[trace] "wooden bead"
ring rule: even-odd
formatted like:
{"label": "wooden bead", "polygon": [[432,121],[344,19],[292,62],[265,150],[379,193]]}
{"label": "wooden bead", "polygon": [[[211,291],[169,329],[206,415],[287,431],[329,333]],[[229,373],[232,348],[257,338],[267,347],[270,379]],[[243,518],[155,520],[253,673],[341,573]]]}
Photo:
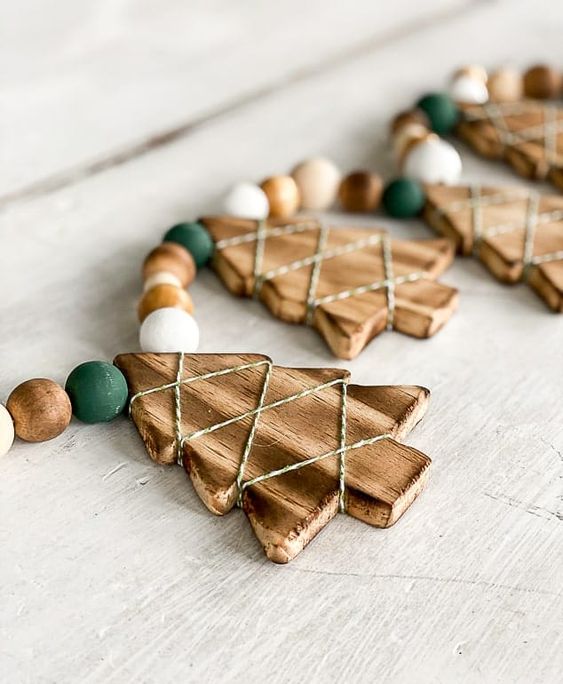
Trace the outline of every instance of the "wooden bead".
{"label": "wooden bead", "polygon": [[402,165],[405,157],[409,149],[417,142],[427,138],[430,135],[432,135],[428,129],[420,124],[412,123],[401,128],[393,139],[393,153],[396,160],[399,165]]}
{"label": "wooden bead", "polygon": [[15,434],[13,420],[7,408],[0,403],[0,457],[8,453],[13,443]]}
{"label": "wooden bead", "polygon": [[189,353],[195,352],[199,344],[199,328],[194,318],[183,310],[175,308],[161,308],[148,315],[141,325],[139,337],[140,341],[140,346],[143,352],[166,353],[184,352]]}
{"label": "wooden bead", "polygon": [[150,275],[144,282],[143,291],[146,292],[157,285],[166,284],[178,287],[182,287],[181,281],[175,274],[165,271],[159,271]]}
{"label": "wooden bead", "polygon": [[392,181],[387,185],[383,194],[382,203],[387,213],[391,216],[397,218],[407,218],[414,217],[422,211],[425,203],[425,194],[421,184],[414,180],[409,178],[399,178]]}
{"label": "wooden bead", "polygon": [[453,100],[446,93],[431,93],[424,96],[418,101],[417,106],[425,112],[430,121],[432,131],[440,135],[445,134],[451,131],[457,123],[459,118],[459,111]]}
{"label": "wooden bead", "polygon": [[65,388],[70,398],[74,415],[84,423],[94,423],[109,422],[122,413],[128,398],[128,387],[124,376],[118,368],[105,361],[88,361],[77,366],[69,375],[66,381]]}
{"label": "wooden bead", "polygon": [[189,252],[182,246],[174,242],[164,242],[149,253],[145,259],[143,266],[143,277],[145,280],[154,274],[159,272],[166,271],[176,276],[180,281],[182,287],[186,287],[194,280],[196,273],[196,266],[193,258]]}
{"label": "wooden bead", "polygon": [[309,210],[321,210],[326,209],[334,203],[337,195],[341,178],[340,172],[332,161],[320,157],[307,160],[297,165],[293,170],[291,174],[298,186],[301,197],[301,207]]}
{"label": "wooden bead", "polygon": [[240,182],[231,188],[223,200],[223,208],[226,214],[237,217],[260,220],[265,219],[269,214],[269,206],[268,199],[264,191],[260,187],[253,183],[245,182]]}
{"label": "wooden bead", "polygon": [[391,134],[394,135],[398,134],[403,127],[412,124],[416,124],[424,127],[429,131],[430,122],[425,112],[420,109],[414,109],[410,110],[404,111],[396,115],[391,122],[390,126]]}
{"label": "wooden bead", "polygon": [[489,98],[492,102],[512,102],[519,101],[523,95],[523,80],[521,75],[517,70],[505,67],[499,69],[491,74],[487,83]]}
{"label": "wooden bead", "polygon": [[138,316],[141,323],[149,314],[158,309],[168,307],[180,308],[189,313],[193,313],[193,305],[192,298],[186,290],[170,284],[159,284],[144,293],[139,302],[138,309]]}
{"label": "wooden bead", "polygon": [[339,200],[344,210],[351,212],[369,212],[374,210],[380,203],[383,185],[381,177],[375,174],[365,171],[357,171],[350,174],[343,179],[340,185],[339,194]]}
{"label": "wooden bead", "polygon": [[282,218],[291,216],[296,213],[299,208],[300,202],[300,196],[298,187],[294,180],[291,176],[273,176],[264,180],[260,186],[266,195],[269,203],[269,216]]}
{"label": "wooden bead", "polygon": [[461,159],[458,152],[451,144],[437,136],[430,136],[426,139],[413,146],[406,156],[404,166],[404,172],[406,176],[424,183],[437,183],[454,184],[459,181],[462,169]]}
{"label": "wooden bead", "polygon": [[480,65],[466,65],[459,68],[454,72],[452,80],[456,80],[457,78],[462,76],[466,76],[474,80],[479,81],[484,84],[487,83],[488,77],[486,69]]}
{"label": "wooden bead", "polygon": [[172,226],[164,235],[163,241],[177,243],[189,251],[193,258],[198,268],[204,266],[209,260],[213,254],[214,246],[212,239],[208,232],[202,224],[198,222],[187,222]]}
{"label": "wooden bead", "polygon": [[485,82],[476,79],[467,75],[460,75],[452,80],[449,89],[449,93],[455,103],[472,104],[483,104],[487,102],[489,97],[488,90]]}
{"label": "wooden bead", "polygon": [[524,74],[523,79],[524,95],[531,98],[544,99],[549,99],[557,97],[560,93],[561,89],[562,79],[561,72],[546,65],[536,65],[527,70]]}
{"label": "wooden bead", "polygon": [[13,390],[8,399],[6,406],[14,422],[15,433],[20,439],[30,442],[42,442],[56,437],[64,431],[71,420],[72,410],[70,399],[64,390],[57,383],[48,379],[41,378],[29,380],[21,384]]}

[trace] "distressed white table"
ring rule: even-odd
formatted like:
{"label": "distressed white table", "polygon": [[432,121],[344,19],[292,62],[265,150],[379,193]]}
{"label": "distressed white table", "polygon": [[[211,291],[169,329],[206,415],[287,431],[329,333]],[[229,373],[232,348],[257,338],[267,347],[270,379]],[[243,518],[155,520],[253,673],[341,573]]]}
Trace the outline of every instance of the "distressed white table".
{"label": "distressed white table", "polygon": [[[552,316],[527,287],[501,287],[473,260],[458,260],[443,280],[461,288],[461,310],[435,339],[420,342],[395,334],[382,334],[350,367],[358,383],[420,383],[433,389],[432,409],[408,441],[434,458],[430,487],[394,529],[376,530],[340,515],[290,566],[278,567],[266,561],[240,511],[218,520],[204,510],[179,468],[160,468],[149,461],[132,426],[124,419],[107,426],[72,425],[57,441],[32,446],[19,443],[0,463],[0,672],[4,682],[62,683],[222,681],[323,682],[559,682],[562,676],[563,480],[563,317]],[[385,144],[387,119],[425,90],[441,87],[453,67],[472,60],[495,66],[513,58],[520,67],[540,59],[562,66],[562,6],[550,0],[389,2],[201,1],[2,3],[0,22],[0,280],[1,291],[0,388],[3,398],[16,383],[37,375],[62,381],[77,362],[137,349],[136,303],[141,258],[169,224],[216,208],[218,195],[235,179],[259,179],[316,152],[333,157],[345,170],[366,165],[392,173]],[[334,360],[313,330],[278,323],[257,303],[232,299],[211,273],[202,273],[192,290],[202,331],[202,351],[262,351],[281,364],[334,365]],[[520,183],[501,165],[484,163],[464,149],[465,178]],[[403,237],[428,235],[421,223],[363,219],[369,226],[381,222]]]}

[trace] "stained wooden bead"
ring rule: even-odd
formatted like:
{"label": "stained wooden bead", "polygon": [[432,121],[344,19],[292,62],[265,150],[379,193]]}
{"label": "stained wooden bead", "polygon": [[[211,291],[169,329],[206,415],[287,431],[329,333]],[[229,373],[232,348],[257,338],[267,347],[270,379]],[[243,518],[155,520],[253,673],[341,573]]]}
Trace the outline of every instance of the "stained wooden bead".
{"label": "stained wooden bead", "polygon": [[198,268],[200,268],[208,262],[213,253],[214,247],[213,241],[209,233],[201,223],[197,222],[191,222],[174,225],[164,234],[163,242],[169,242],[178,243],[190,252]]}
{"label": "stained wooden bead", "polygon": [[404,125],[393,138],[393,153],[397,163],[401,166],[409,149],[417,142],[427,138],[431,133],[427,127],[416,123]]}
{"label": "stained wooden bead", "polygon": [[193,313],[193,305],[192,298],[186,290],[170,284],[159,284],[144,293],[139,302],[138,309],[138,316],[141,323],[149,314],[158,309],[168,307],[173,307],[181,309],[189,313]]}
{"label": "stained wooden bead", "polygon": [[413,146],[406,155],[403,169],[406,176],[424,183],[438,183],[453,184],[459,181],[462,169],[462,163],[458,152],[452,145],[437,136],[429,136],[428,138]]}
{"label": "stained wooden bead", "polygon": [[531,98],[544,99],[549,99],[557,97],[561,93],[562,77],[561,72],[546,65],[536,65],[527,70],[524,74],[523,79],[524,95]]}
{"label": "stained wooden bead", "polygon": [[424,127],[429,130],[430,126],[430,122],[425,112],[420,109],[413,109],[401,112],[395,116],[391,122],[390,128],[392,135],[396,135],[405,126],[412,124],[416,124]]}
{"label": "stained wooden bead", "polygon": [[30,442],[40,442],[49,440],[58,436],[65,430],[71,420],[72,412],[71,403],[67,394],[60,385],[49,379],[39,378],[29,380],[21,384],[13,390],[8,399],[6,407],[12,417],[16,434],[20,439]]}
{"label": "stained wooden bead", "polygon": [[431,128],[435,133],[444,134],[452,130],[459,118],[459,112],[455,104],[449,95],[442,93],[431,93],[423,97],[418,101],[417,106],[425,112],[430,120]]}
{"label": "stained wooden bead", "polygon": [[487,84],[489,95],[489,99],[494,102],[514,102],[520,100],[523,95],[523,81],[522,76],[517,70],[505,67],[497,70],[490,75]]}
{"label": "stained wooden bead", "polygon": [[103,361],[90,361],[81,364],[72,370],[66,381],[65,388],[70,398],[72,405],[72,411],[79,420],[86,423],[97,423],[110,421],[122,412],[127,401],[128,389],[125,378],[119,369],[111,364]]}
{"label": "stained wooden bead", "polygon": [[145,280],[154,274],[159,272],[166,271],[176,276],[180,281],[184,288],[194,280],[196,273],[196,265],[192,256],[185,248],[174,242],[164,242],[149,253],[145,259],[143,266],[143,277]]}
{"label": "stained wooden bead", "polygon": [[139,336],[141,349],[145,352],[164,353],[184,352],[189,353],[195,352],[199,344],[199,328],[196,321],[189,313],[177,308],[162,308],[153,312],[146,317],[141,326]]}
{"label": "stained wooden bead", "polygon": [[301,207],[309,210],[321,210],[326,209],[334,203],[337,195],[341,178],[340,172],[333,162],[327,159],[319,157],[303,161],[295,167],[291,174],[298,186],[301,197]]}
{"label": "stained wooden bead", "polygon": [[156,286],[164,284],[172,285],[178,287],[182,287],[182,282],[177,276],[172,273],[165,271],[159,271],[150,275],[145,281],[143,287],[143,291],[146,292]]}
{"label": "stained wooden bead", "polygon": [[0,404],[0,457],[8,453],[13,443],[15,434],[13,421],[11,415],[4,405]]}
{"label": "stained wooden bead", "polygon": [[268,199],[264,191],[258,186],[252,183],[246,182],[240,182],[231,188],[223,200],[223,208],[226,214],[233,216],[244,218],[260,220],[265,219],[269,214],[269,206]]}
{"label": "stained wooden bead", "polygon": [[343,179],[340,185],[339,192],[339,200],[344,210],[351,212],[369,212],[374,210],[379,205],[382,192],[382,180],[380,176],[366,171],[357,171],[350,174]]}
{"label": "stained wooden bead", "polygon": [[449,93],[454,102],[468,104],[483,104],[488,101],[489,95],[487,87],[485,82],[467,75],[460,75],[452,80],[449,89]]}
{"label": "stained wooden bead", "polygon": [[272,217],[289,217],[296,213],[299,208],[300,202],[300,194],[296,183],[291,176],[275,176],[265,179],[260,186],[266,195],[269,203],[269,215]]}

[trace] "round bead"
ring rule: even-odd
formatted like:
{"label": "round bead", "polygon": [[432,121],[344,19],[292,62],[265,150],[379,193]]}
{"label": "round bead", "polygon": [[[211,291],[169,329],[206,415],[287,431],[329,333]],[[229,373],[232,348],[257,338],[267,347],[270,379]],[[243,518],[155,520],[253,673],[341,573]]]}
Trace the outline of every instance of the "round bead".
{"label": "round bead", "polygon": [[175,308],[161,308],[148,315],[143,322],[140,329],[140,345],[143,352],[165,353],[184,352],[191,353],[196,351],[199,344],[199,328],[194,318],[183,310]]}
{"label": "round bead", "polygon": [[49,379],[39,378],[29,380],[21,384],[14,389],[7,400],[6,407],[13,419],[15,432],[20,439],[30,442],[40,442],[49,440],[58,436],[65,430],[71,419],[72,414],[71,403],[68,396],[60,385]]}
{"label": "round bead", "polygon": [[416,216],[423,208],[425,201],[425,194],[421,185],[415,180],[408,178],[399,178],[390,182],[386,187],[383,194],[382,201],[384,207],[386,211],[390,216],[398,218],[408,218]]}
{"label": "round bead", "polygon": [[65,387],[72,404],[72,410],[76,418],[85,423],[95,423],[111,421],[122,412],[126,404],[128,395],[128,388],[125,378],[119,369],[110,363],[99,361],[90,361],[78,365],[68,376]]}
{"label": "round bead", "polygon": [[144,293],[158,285],[166,284],[178,287],[182,287],[181,281],[175,274],[165,271],[160,271],[154,273],[147,278],[144,283],[143,289]]}
{"label": "round bead", "polygon": [[223,206],[225,213],[237,217],[261,220],[266,218],[269,214],[269,208],[268,199],[264,191],[258,186],[249,182],[241,182],[232,187],[223,200]]}
{"label": "round bead", "polygon": [[11,416],[6,407],[0,404],[0,457],[8,453],[13,443],[15,434],[13,421]]}
{"label": "round bead", "polygon": [[486,69],[480,65],[466,65],[459,68],[454,72],[453,79],[454,81],[457,77],[464,76],[469,77],[474,80],[480,81],[482,83],[487,83],[488,77]]}
{"label": "round bead", "polygon": [[488,90],[485,82],[466,75],[460,75],[452,80],[449,90],[450,95],[455,102],[467,104],[485,104],[488,100]]}
{"label": "round bead", "polygon": [[294,180],[291,176],[273,176],[264,180],[260,186],[266,195],[269,203],[269,215],[272,217],[289,217],[296,213],[299,208],[300,202],[300,196],[298,187]]}
{"label": "round bead", "polygon": [[186,290],[169,284],[161,284],[155,286],[146,292],[144,294],[139,302],[138,309],[138,316],[141,323],[149,314],[158,309],[169,307],[173,307],[181,309],[189,313],[193,313],[193,305],[192,298]]}
{"label": "round bead", "polygon": [[390,126],[392,135],[396,135],[403,127],[412,124],[416,124],[429,129],[430,123],[428,117],[424,111],[420,109],[413,109],[411,110],[403,111],[396,115],[391,122]]}
{"label": "round bead", "polygon": [[430,120],[431,128],[435,133],[444,134],[452,130],[459,118],[459,112],[453,100],[446,93],[432,93],[421,98],[416,105],[425,112]]}
{"label": "round bead", "polygon": [[309,210],[321,210],[326,209],[334,203],[337,195],[341,178],[340,172],[332,161],[320,157],[307,160],[297,165],[291,173],[300,191],[302,208]]}
{"label": "round bead", "polygon": [[506,68],[501,68],[491,74],[488,80],[487,85],[490,100],[494,102],[514,102],[520,100],[523,95],[523,82],[521,74],[516,69]]}
{"label": "round bead", "polygon": [[189,251],[193,258],[198,268],[200,268],[208,262],[213,253],[214,245],[211,236],[205,227],[200,222],[193,222],[189,223],[181,223],[173,226],[164,234],[163,242],[170,242],[179,244]]}
{"label": "round bead", "polygon": [[145,280],[154,274],[159,272],[166,271],[173,274],[180,280],[182,287],[186,287],[194,280],[196,273],[196,266],[193,258],[189,252],[182,246],[174,242],[165,242],[160,245],[151,251],[145,259],[143,266],[143,277]]}
{"label": "round bead", "polygon": [[527,70],[524,74],[523,79],[523,84],[524,94],[529,98],[548,99],[555,98],[560,94],[562,82],[561,72],[546,65],[536,65]]}
{"label": "round bead", "polygon": [[459,153],[452,145],[438,137],[434,136],[420,142],[412,147],[406,156],[403,168],[405,175],[425,183],[438,183],[453,184],[459,181],[462,169],[462,163]]}
{"label": "round bead", "polygon": [[412,123],[402,127],[393,138],[393,152],[396,160],[401,166],[408,150],[416,142],[426,138],[430,133],[426,127],[420,124]]}
{"label": "round bead", "polygon": [[382,180],[380,176],[366,171],[357,171],[350,174],[343,179],[340,185],[339,194],[339,199],[344,210],[351,212],[369,212],[375,210],[380,202],[382,190]]}

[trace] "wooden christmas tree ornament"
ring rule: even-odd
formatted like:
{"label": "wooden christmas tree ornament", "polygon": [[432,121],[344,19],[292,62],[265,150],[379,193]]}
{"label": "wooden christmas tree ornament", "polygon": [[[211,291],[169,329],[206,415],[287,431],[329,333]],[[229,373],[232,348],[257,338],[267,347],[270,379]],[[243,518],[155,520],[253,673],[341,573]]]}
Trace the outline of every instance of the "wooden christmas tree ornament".
{"label": "wooden christmas tree ornament", "polygon": [[481,105],[461,105],[462,119],[457,128],[458,134],[479,153],[486,157],[498,159],[503,158],[523,177],[535,179],[549,179],[558,187],[563,189],[563,110],[555,104],[531,100],[523,100],[515,102],[491,102]]}
{"label": "wooden christmas tree ornament", "polygon": [[385,231],[354,228],[330,228],[314,219],[256,221],[224,216],[201,218],[215,241],[213,266],[229,290],[236,295],[260,298],[275,316],[289,323],[305,323],[317,328],[337,358],[353,359],[371,339],[386,329],[394,329],[412,336],[422,338],[431,336],[445,324],[457,306],[457,290],[434,280],[451,264],[454,250],[448,240],[391,240]]}
{"label": "wooden christmas tree ornament", "polygon": [[399,518],[419,494],[427,478],[430,461],[424,454],[397,441],[405,436],[423,416],[427,406],[429,391],[418,386],[368,387],[349,384],[349,373],[341,369],[301,369],[277,367],[263,355],[169,354],[123,354],[114,360],[127,379],[131,396],[130,413],[152,459],[163,464],[182,463],[200,497],[209,510],[222,516],[238,504],[243,508],[268,558],[281,564],[293,559],[340,510],[376,527],[389,527]]}
{"label": "wooden christmas tree ornament", "polygon": [[504,188],[469,186],[448,186],[436,185],[426,187],[427,199],[424,216],[430,226],[453,241],[461,254],[477,256],[498,279],[507,283],[515,283],[525,279],[554,312],[563,312],[563,196],[542,196],[522,188]]}

